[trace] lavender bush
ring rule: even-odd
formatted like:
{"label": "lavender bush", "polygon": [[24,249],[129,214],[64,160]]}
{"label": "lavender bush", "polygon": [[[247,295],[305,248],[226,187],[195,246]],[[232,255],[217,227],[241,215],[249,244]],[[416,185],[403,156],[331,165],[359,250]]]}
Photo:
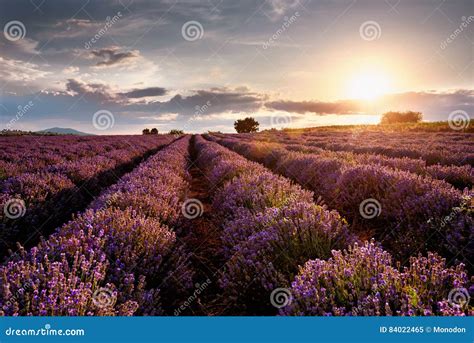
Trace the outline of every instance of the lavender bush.
{"label": "lavender bush", "polygon": [[333,251],[331,258],[327,261],[319,259],[309,261],[302,267],[291,288],[292,302],[279,312],[283,315],[313,315],[330,316],[334,315],[363,316],[386,316],[399,315],[403,316],[450,315],[462,315],[468,312],[468,305],[461,306],[447,298],[452,289],[468,286],[467,275],[462,264],[451,268],[446,267],[444,258],[431,253],[426,257],[411,257],[409,265],[401,270],[393,266],[391,255],[374,244],[366,242],[363,246],[357,245],[343,251]]}

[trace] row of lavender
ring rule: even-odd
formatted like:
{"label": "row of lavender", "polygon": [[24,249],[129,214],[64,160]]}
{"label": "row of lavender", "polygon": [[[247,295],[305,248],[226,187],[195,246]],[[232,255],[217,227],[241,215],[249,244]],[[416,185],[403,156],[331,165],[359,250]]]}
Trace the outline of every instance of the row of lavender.
{"label": "row of lavender", "polygon": [[[137,136],[94,138],[86,137],[84,142],[78,143],[69,147],[64,145],[74,139],[67,137],[39,137],[34,139],[40,140],[45,139],[45,146],[52,149],[48,153],[32,160],[49,163],[54,160],[56,164],[44,165],[40,162],[32,168],[35,172],[28,171],[0,181],[0,207],[5,210],[0,212],[0,257],[6,255],[8,249],[13,249],[17,240],[23,244],[30,241],[34,243],[36,238],[41,234],[48,234],[50,230],[58,226],[68,219],[71,213],[83,209],[93,196],[98,194],[100,190],[116,181],[118,177],[128,170],[145,155],[172,141],[172,136],[163,136],[153,138]],[[20,156],[17,161],[11,162],[21,169],[24,158]],[[31,150],[36,151],[32,146]],[[11,137],[16,142],[15,137]]]}
{"label": "row of lavender", "polygon": [[342,160],[315,155],[292,152],[277,146],[254,142],[245,142],[235,139],[222,139],[220,143],[250,159],[262,163],[281,174],[294,180],[314,192],[330,208],[335,209],[349,221],[353,231],[366,237],[374,237],[383,244],[385,248],[402,261],[407,261],[410,256],[419,252],[436,251],[453,263],[460,261],[468,264],[468,268],[472,269],[472,261],[474,257],[474,223],[471,206],[472,192],[468,190],[461,192],[444,182],[377,165],[353,165]]}
{"label": "row of lavender", "polygon": [[288,143],[304,143],[308,145],[335,151],[345,151],[359,153],[380,154],[392,157],[398,157],[421,158],[429,165],[440,163],[444,165],[455,165],[474,164],[474,147],[473,140],[474,134],[466,133],[406,133],[375,131],[359,129],[360,130],[348,130],[316,131],[303,133],[295,132],[266,132],[250,135],[255,138]]}
{"label": "row of lavender", "polygon": [[83,161],[95,163],[94,159],[88,160],[98,155],[102,156],[108,152],[126,149],[130,150],[137,149],[149,148],[154,145],[154,141],[151,137],[129,136],[62,136],[22,136],[0,137],[0,144],[3,148],[0,152],[0,180],[13,176],[17,176],[26,172],[30,173],[45,170],[50,166],[63,165],[80,159],[89,158]]}
{"label": "row of lavender", "polygon": [[376,165],[385,166],[397,170],[407,171],[419,175],[445,181],[459,189],[470,188],[474,185],[474,168],[467,164],[462,166],[450,165],[449,166],[440,164],[428,165],[425,160],[405,157],[394,158],[379,154],[358,153],[327,150],[320,148],[299,144],[283,145],[286,149],[299,152],[315,154],[325,158],[331,158],[340,159],[349,164],[358,165]]}
{"label": "row of lavender", "polygon": [[356,236],[351,233],[345,220],[335,211],[329,211],[313,202],[313,194],[283,178],[272,173],[257,163],[251,162],[217,144],[198,137],[196,141],[199,165],[210,181],[210,188],[216,189],[213,198],[213,210],[222,222],[222,252],[227,260],[219,280],[225,301],[230,302],[229,306],[242,309],[245,314],[271,314],[279,300],[271,297],[278,291],[291,286],[290,301],[280,310],[280,314],[291,315],[464,315],[464,310],[459,306],[448,301],[448,295],[453,288],[467,287],[467,275],[462,265],[452,268],[446,267],[445,260],[435,254],[411,259],[405,269],[401,270],[394,265],[390,255],[374,243],[359,244]]}
{"label": "row of lavender", "polygon": [[384,166],[417,174],[423,176],[427,176],[436,179],[446,181],[459,189],[470,188],[474,185],[474,168],[469,164],[459,165],[428,164],[425,160],[419,158],[403,157],[389,157],[383,154],[348,151],[329,150],[314,146],[312,142],[304,140],[288,139],[284,136],[275,134],[274,136],[262,134],[263,135],[255,135],[254,138],[247,136],[240,138],[249,141],[262,141],[270,144],[274,142],[280,144],[288,150],[319,155],[320,157],[343,160],[346,164],[379,165]]}
{"label": "row of lavender", "polygon": [[175,295],[190,286],[192,275],[185,262],[186,256],[172,228],[179,216],[179,207],[188,187],[186,169],[189,138],[184,137],[154,155],[104,193],[83,213],[61,227],[45,241],[28,251],[24,250],[11,261],[0,268],[0,315],[131,315],[136,314],[153,315],[162,314],[166,299],[178,299],[167,295],[168,290]]}

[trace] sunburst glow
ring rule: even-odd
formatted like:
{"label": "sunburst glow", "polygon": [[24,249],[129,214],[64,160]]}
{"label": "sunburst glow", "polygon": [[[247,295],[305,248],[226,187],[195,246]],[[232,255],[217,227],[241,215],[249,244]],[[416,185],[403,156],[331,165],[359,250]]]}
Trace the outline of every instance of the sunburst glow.
{"label": "sunburst glow", "polygon": [[356,99],[373,100],[391,91],[391,82],[389,77],[384,73],[380,71],[374,70],[366,70],[368,71],[363,71],[356,74],[350,79],[348,88],[349,96]]}

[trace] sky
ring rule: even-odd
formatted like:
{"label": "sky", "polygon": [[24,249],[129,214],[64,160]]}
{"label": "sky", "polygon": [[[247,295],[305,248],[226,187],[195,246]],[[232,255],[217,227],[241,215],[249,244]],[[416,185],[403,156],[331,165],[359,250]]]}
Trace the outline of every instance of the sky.
{"label": "sky", "polygon": [[189,132],[221,131],[232,132],[234,120],[252,116],[259,121],[261,129],[329,125],[379,123],[381,113],[391,110],[420,110],[427,121],[446,120],[454,113],[474,117],[474,2],[470,0],[335,0],[331,1],[289,0],[251,0],[153,1],[131,0],[108,1],[76,0],[0,0],[0,24],[4,32],[0,36],[0,128],[24,130],[39,130],[52,127],[66,127],[96,134],[133,134],[154,126],[162,133],[176,128]]}

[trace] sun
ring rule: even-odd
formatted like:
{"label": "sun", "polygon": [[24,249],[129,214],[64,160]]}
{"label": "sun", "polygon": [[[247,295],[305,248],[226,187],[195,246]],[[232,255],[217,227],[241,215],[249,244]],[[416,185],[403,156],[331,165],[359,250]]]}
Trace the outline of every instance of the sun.
{"label": "sun", "polygon": [[390,91],[390,78],[384,73],[380,71],[376,70],[367,70],[356,73],[353,77],[349,79],[348,91],[351,98],[369,100],[374,100]]}

